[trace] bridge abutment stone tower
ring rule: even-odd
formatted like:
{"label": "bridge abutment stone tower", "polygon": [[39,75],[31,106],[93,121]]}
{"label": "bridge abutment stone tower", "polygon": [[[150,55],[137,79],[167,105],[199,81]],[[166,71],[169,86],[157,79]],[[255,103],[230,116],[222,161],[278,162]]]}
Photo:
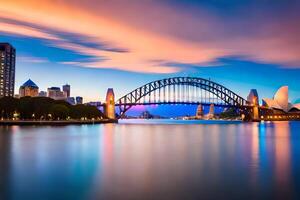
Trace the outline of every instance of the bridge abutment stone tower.
{"label": "bridge abutment stone tower", "polygon": [[249,94],[247,98],[248,104],[250,106],[252,106],[252,108],[250,112],[252,122],[253,121],[260,121],[260,116],[259,101],[259,97],[256,89],[251,89]]}
{"label": "bridge abutment stone tower", "polygon": [[114,93],[113,88],[108,88],[106,96],[106,100],[104,108],[104,112],[106,117],[110,119],[114,119],[116,118],[115,113],[115,97]]}
{"label": "bridge abutment stone tower", "polygon": [[256,121],[260,121],[260,114],[259,105],[255,105],[253,108],[253,120]]}
{"label": "bridge abutment stone tower", "polygon": [[214,117],[215,110],[214,105],[215,104],[210,104],[208,116],[208,119],[213,119]]}
{"label": "bridge abutment stone tower", "polygon": [[202,119],[204,114],[203,109],[203,108],[202,104],[199,104],[197,108],[196,114],[196,118],[198,119]]}

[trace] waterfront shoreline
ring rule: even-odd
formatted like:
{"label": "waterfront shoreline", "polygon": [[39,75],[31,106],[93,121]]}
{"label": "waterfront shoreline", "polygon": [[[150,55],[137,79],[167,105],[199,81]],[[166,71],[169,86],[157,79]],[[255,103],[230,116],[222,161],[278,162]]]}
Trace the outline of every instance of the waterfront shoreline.
{"label": "waterfront shoreline", "polygon": [[94,124],[101,124],[114,123],[118,123],[118,120],[110,119],[104,119],[100,120],[64,120],[56,121],[58,120],[52,121],[33,120],[6,120],[0,121],[0,126],[7,125],[9,126],[16,125],[24,126],[29,125],[51,125],[55,126],[64,125],[75,125]]}

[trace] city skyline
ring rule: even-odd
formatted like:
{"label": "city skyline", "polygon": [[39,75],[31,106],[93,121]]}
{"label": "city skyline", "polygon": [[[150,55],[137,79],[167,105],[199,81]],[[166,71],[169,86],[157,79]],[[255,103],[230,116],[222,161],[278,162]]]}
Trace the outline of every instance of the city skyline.
{"label": "city skyline", "polygon": [[[83,2],[66,0],[54,3],[47,0],[42,2],[13,0],[1,2],[0,7],[0,42],[10,42],[17,50],[16,77],[15,91],[18,91],[19,86],[30,77],[41,89],[68,83],[72,86],[73,96],[83,96],[86,102],[99,100],[104,101],[107,88],[113,88],[117,98],[122,96],[139,86],[151,81],[167,77],[186,76],[209,78],[228,87],[246,97],[252,88],[257,88],[260,97],[270,98],[281,85],[288,85],[290,90],[290,101],[294,103],[299,98],[300,88],[298,81],[300,73],[300,49],[297,45],[300,31],[297,25],[299,3],[292,1],[279,2],[275,1],[270,6],[268,1],[263,3],[258,1],[219,1],[218,3],[190,1],[166,1],[162,3],[158,1],[133,1],[130,5],[120,1],[101,2],[101,6],[92,0]],[[142,12],[146,7],[148,12]],[[52,11],[56,15],[49,15]],[[143,16],[137,18],[132,16]]]}

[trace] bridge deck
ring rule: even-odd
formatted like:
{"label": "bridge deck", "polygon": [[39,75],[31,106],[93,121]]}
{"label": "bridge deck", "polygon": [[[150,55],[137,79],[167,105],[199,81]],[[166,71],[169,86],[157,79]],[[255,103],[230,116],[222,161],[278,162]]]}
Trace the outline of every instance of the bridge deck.
{"label": "bridge deck", "polygon": [[[131,103],[117,104],[114,106],[122,106],[126,105],[128,106],[145,105],[200,105],[200,104],[204,106],[208,106],[212,104],[213,103],[206,102],[202,103],[204,102],[142,102],[140,103]],[[215,106],[224,107],[234,107],[233,105],[223,104],[214,104]]]}

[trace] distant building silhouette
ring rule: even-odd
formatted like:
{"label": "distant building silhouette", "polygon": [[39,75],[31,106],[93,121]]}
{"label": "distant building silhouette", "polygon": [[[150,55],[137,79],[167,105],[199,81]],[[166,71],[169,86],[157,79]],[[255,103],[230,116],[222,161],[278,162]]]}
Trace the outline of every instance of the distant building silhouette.
{"label": "distant building silhouette", "polygon": [[40,91],[38,96],[41,97],[47,97],[47,92],[45,91]]}
{"label": "distant building silhouette", "polygon": [[11,45],[7,43],[0,43],[0,92],[0,97],[6,96],[10,96],[12,97],[14,96],[15,76],[15,68],[16,52],[15,48]]}
{"label": "distant building silhouette", "polygon": [[100,101],[97,101],[93,102],[89,102],[85,104],[92,106],[99,107],[102,105]]}
{"label": "distant building silhouette", "polygon": [[143,111],[140,116],[140,118],[145,119],[149,119],[153,118],[153,114],[152,116],[149,111]]}
{"label": "distant building silhouette", "polygon": [[68,84],[61,86],[63,87],[63,91],[68,99],[69,96],[70,98],[70,85]]}
{"label": "distant building silhouette", "polygon": [[48,92],[47,96],[53,99],[58,100],[65,100],[66,98],[66,96],[63,91],[60,91],[62,90],[58,87],[51,87],[47,89],[47,94]]}
{"label": "distant building silhouette", "polygon": [[75,105],[76,104],[75,99],[74,97],[68,97],[66,101],[70,104],[73,105]]}
{"label": "distant building silhouette", "polygon": [[76,99],[76,104],[83,104],[83,97],[77,96]]}

